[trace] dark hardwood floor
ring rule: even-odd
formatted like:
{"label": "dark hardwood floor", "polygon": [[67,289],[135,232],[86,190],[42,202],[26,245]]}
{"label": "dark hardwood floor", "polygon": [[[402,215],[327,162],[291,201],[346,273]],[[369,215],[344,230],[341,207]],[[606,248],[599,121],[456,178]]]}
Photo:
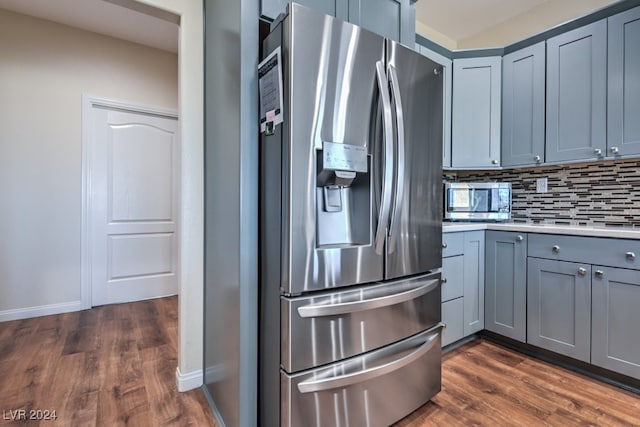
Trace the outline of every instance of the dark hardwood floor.
{"label": "dark hardwood floor", "polygon": [[[175,384],[175,369],[177,365],[177,298],[173,297],[134,303],[100,307],[87,311],[9,322],[0,324],[0,425],[103,426],[216,426],[201,390],[178,394]],[[397,424],[398,427],[445,426],[640,426],[640,397],[625,391],[518,353],[487,341],[477,340],[446,354],[443,361],[443,389],[433,400]],[[56,411],[56,421],[12,420],[12,416],[20,418],[22,408],[29,419],[29,410]],[[43,412],[32,414],[42,416]]]}
{"label": "dark hardwood floor", "polygon": [[433,400],[397,424],[397,427],[442,426],[620,426],[640,426],[640,396],[516,352],[485,340],[475,340],[443,356],[442,390]]}
{"label": "dark hardwood floor", "polygon": [[[105,426],[165,426],[211,426],[215,423],[201,389],[179,394],[175,384],[175,372],[177,364],[177,296],[126,304],[104,306],[85,311],[0,323],[0,425]],[[34,419],[52,415],[53,410],[58,419],[38,422]]]}

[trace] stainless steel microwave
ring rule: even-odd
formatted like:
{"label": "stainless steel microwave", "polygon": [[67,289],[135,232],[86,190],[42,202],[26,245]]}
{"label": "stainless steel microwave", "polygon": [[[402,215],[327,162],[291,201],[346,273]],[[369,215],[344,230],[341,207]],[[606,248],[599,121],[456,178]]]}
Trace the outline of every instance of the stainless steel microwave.
{"label": "stainless steel microwave", "polygon": [[466,220],[503,221],[511,218],[511,183],[486,182],[478,183],[445,183],[444,194],[444,219],[449,220]]}

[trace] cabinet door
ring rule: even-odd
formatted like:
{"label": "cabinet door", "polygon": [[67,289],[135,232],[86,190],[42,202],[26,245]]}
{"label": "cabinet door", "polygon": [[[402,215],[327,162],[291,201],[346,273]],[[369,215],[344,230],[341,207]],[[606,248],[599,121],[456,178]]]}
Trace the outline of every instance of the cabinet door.
{"label": "cabinet door", "polygon": [[443,329],[442,338],[442,345],[443,347],[459,340],[463,338],[464,334],[463,312],[464,308],[464,298],[459,298],[442,303],[442,322],[447,326]]}
{"label": "cabinet door", "polygon": [[[337,17],[346,21],[348,17],[348,0],[294,0],[298,3],[303,5],[320,11],[326,14]],[[284,13],[286,9],[286,5],[292,1],[290,0],[261,0],[261,15],[266,18],[273,19],[277,18],[279,14]]]}
{"label": "cabinet door", "polygon": [[638,114],[640,110],[640,7],[608,18],[608,133],[607,137],[608,155],[618,155],[623,156],[640,154],[640,122]]}
{"label": "cabinet door", "polygon": [[595,365],[639,379],[640,373],[640,271],[597,266],[593,266],[592,289],[592,332],[591,363]]}
{"label": "cabinet door", "polygon": [[527,343],[589,363],[590,359],[591,307],[591,265],[528,257],[528,277],[527,286],[528,302],[527,325]]}
{"label": "cabinet door", "polygon": [[442,276],[441,301],[443,302],[463,296],[464,290],[464,256],[462,255],[442,259]]}
{"label": "cabinet door", "polygon": [[423,55],[443,66],[443,139],[443,168],[451,167],[451,118],[452,96],[452,90],[453,64],[452,60],[423,46],[418,45],[418,51]]}
{"label": "cabinet door", "polygon": [[454,59],[453,64],[452,134],[452,168],[487,168],[500,166],[501,98],[501,76],[502,70],[500,57],[485,57],[483,58],[474,58]]}
{"label": "cabinet door", "polygon": [[485,312],[485,328],[494,332],[522,342],[526,342],[526,292],[527,234],[508,232],[488,231],[486,235],[486,253]]}
{"label": "cabinet door", "polygon": [[473,232],[465,232],[464,235],[465,240],[464,245],[464,334],[465,336],[478,332],[484,328],[484,278],[485,250],[484,231],[477,231]]}
{"label": "cabinet door", "polygon": [[544,161],[545,128],[545,43],[541,42],[537,44],[507,55],[503,57],[502,115],[501,162],[503,166],[528,165],[534,165]]}
{"label": "cabinet door", "polygon": [[551,38],[547,42],[547,84],[546,161],[551,162],[586,159],[596,159],[605,155],[606,145],[606,101],[607,67],[606,63],[607,51],[607,21],[603,20]]}
{"label": "cabinet door", "polygon": [[415,43],[415,7],[411,4],[410,0],[348,0],[349,6],[349,13],[348,18],[349,22],[353,23],[385,37],[399,42],[409,47],[413,47]]}

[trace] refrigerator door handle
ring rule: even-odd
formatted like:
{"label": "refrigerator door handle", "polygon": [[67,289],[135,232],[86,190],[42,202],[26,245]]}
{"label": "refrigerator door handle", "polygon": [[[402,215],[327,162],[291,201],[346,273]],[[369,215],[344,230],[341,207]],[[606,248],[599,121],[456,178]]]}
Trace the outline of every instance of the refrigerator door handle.
{"label": "refrigerator door handle", "polygon": [[298,388],[301,393],[305,393],[320,392],[338,388],[343,388],[357,383],[361,383],[381,376],[395,371],[414,362],[432,349],[436,344],[442,325],[438,325],[436,331],[432,334],[426,337],[424,343],[420,345],[417,349],[405,356],[385,364],[375,367],[348,374],[335,377],[317,380],[304,381],[298,384]]}
{"label": "refrigerator door handle", "polygon": [[394,101],[396,116],[397,144],[397,161],[396,180],[395,199],[393,209],[391,213],[391,223],[389,237],[389,245],[388,252],[393,253],[396,247],[398,236],[400,217],[400,206],[404,198],[405,182],[405,146],[404,115],[398,78],[396,69],[393,65],[389,65],[389,75],[391,83],[392,95]]}
{"label": "refrigerator door handle", "polygon": [[393,174],[393,137],[392,118],[391,103],[389,93],[388,82],[382,61],[376,61],[376,75],[382,103],[384,146],[384,159],[383,170],[382,191],[377,229],[375,235],[375,250],[377,254],[382,255],[386,236],[386,232],[389,220],[389,213],[391,206],[391,197]]}
{"label": "refrigerator door handle", "polygon": [[[335,304],[323,304],[302,306],[298,308],[298,314],[303,318],[312,318],[338,315],[370,310],[397,304],[415,299],[436,289],[440,282],[439,278],[422,283],[420,286],[398,293],[393,293],[369,299]],[[393,285],[390,287],[393,292]]]}

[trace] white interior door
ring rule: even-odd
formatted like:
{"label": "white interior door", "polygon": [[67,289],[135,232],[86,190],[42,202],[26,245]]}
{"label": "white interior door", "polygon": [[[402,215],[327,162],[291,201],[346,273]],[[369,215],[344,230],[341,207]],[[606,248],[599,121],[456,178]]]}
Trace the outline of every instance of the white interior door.
{"label": "white interior door", "polygon": [[178,197],[179,137],[176,118],[92,105],[91,110],[91,146],[89,180],[90,273],[92,306],[133,301],[177,294],[177,287],[178,244],[176,218]]}

